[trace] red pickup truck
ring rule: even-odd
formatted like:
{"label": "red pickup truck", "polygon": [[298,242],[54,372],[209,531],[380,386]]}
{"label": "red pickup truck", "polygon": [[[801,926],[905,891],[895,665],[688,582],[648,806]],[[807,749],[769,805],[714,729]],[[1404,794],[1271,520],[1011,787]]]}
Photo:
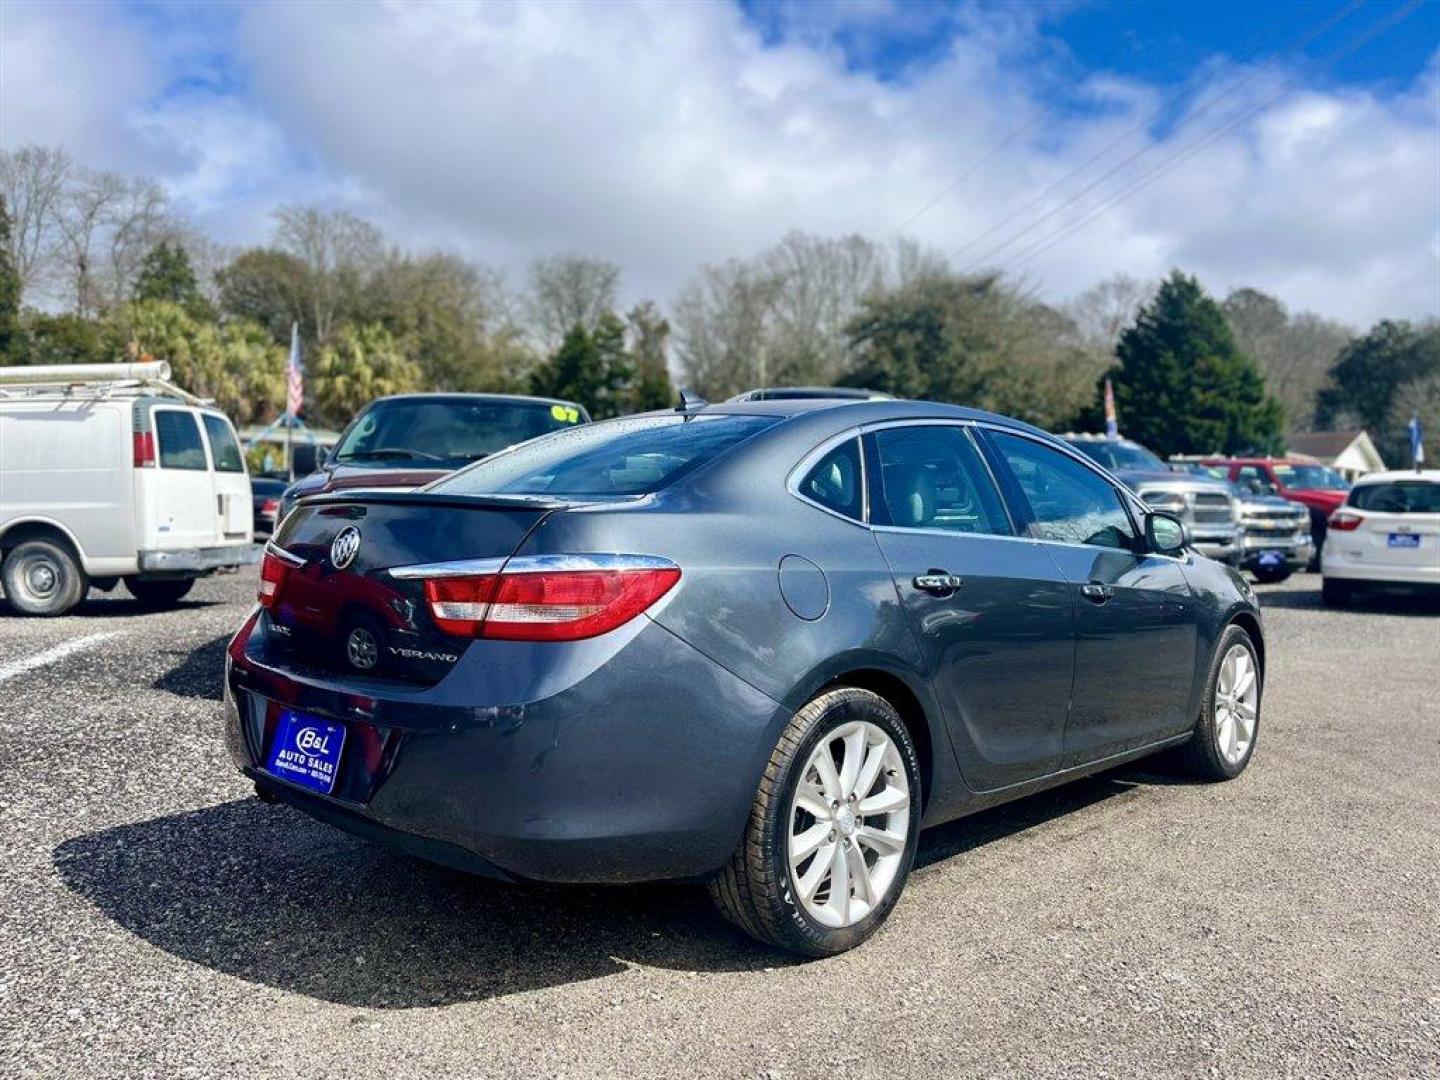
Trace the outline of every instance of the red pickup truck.
{"label": "red pickup truck", "polygon": [[1302,461],[1283,458],[1215,458],[1203,458],[1203,465],[1228,469],[1229,478],[1241,488],[1261,493],[1272,493],[1307,507],[1311,517],[1311,531],[1316,553],[1310,569],[1317,569],[1329,517],[1344,501],[1351,485],[1336,470],[1312,461]]}

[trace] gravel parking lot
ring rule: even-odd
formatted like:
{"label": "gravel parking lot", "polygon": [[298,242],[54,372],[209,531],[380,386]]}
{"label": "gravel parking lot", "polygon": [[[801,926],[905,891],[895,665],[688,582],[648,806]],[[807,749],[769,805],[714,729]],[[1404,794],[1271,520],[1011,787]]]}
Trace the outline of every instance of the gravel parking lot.
{"label": "gravel parking lot", "polygon": [[800,964],[759,948],[719,919],[698,887],[533,892],[498,886],[392,854],[255,799],[224,756],[217,715],[223,643],[254,596],[252,574],[202,582],[178,611],[146,615],[119,590],[58,621],[0,619],[0,1076],[34,1076],[610,1076],[1440,1076],[1440,608],[1398,599],[1337,614],[1321,608],[1315,575],[1264,590],[1271,662],[1257,759],[1241,780],[1221,787],[1177,783],[1154,767],[1112,773],[931,831],[922,839],[917,873],[888,928],[858,952]]}

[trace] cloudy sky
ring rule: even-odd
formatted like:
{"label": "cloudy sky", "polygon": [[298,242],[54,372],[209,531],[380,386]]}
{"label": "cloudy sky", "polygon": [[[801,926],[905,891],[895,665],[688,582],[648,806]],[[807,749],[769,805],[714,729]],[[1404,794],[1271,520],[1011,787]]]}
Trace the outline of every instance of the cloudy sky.
{"label": "cloudy sky", "polygon": [[1359,322],[1440,313],[1440,1],[1318,0],[1314,3],[1142,2],[1138,0],[954,3],[871,0],[826,5],[775,0],[609,4],[320,3],[152,5],[0,1],[0,145],[62,144],[84,164],[157,176],[195,222],[228,244],[262,241],[273,206],[294,201],[342,206],[378,221],[403,243],[451,249],[517,274],[535,255],[570,251],[612,259],[625,269],[627,294],[670,299],[695,265],[754,253],[792,229],[886,239],[901,231],[949,254],[957,267],[995,266],[1023,275],[1057,301],[1118,270],[1149,278],[1179,265],[1220,293],[1244,283],[1273,291],[1291,305]]}

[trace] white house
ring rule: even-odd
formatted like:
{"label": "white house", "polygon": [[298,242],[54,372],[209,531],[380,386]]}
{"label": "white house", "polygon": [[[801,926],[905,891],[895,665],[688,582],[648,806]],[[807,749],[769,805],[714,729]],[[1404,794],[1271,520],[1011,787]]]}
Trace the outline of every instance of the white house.
{"label": "white house", "polygon": [[1288,439],[1288,452],[1293,457],[1307,457],[1330,466],[1352,481],[1365,474],[1385,469],[1385,463],[1367,432],[1361,431],[1312,432],[1291,434]]}

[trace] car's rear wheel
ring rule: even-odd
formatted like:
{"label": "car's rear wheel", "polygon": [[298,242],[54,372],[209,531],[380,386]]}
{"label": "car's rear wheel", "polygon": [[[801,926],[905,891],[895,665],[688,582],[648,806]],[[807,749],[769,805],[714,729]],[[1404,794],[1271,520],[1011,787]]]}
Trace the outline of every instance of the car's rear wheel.
{"label": "car's rear wheel", "polygon": [[1289,578],[1292,574],[1292,570],[1288,567],[1257,569],[1253,572],[1257,582],[1265,584],[1272,584],[1281,582]]}
{"label": "car's rear wheel", "polygon": [[5,558],[0,574],[8,601],[15,610],[24,614],[40,616],[55,616],[64,614],[79,604],[88,590],[88,580],[76,557],[66,546],[54,541],[37,539],[23,542],[12,549]]}
{"label": "car's rear wheel", "polygon": [[1322,583],[1322,602],[1328,607],[1341,607],[1348,606],[1355,592],[1350,582],[1333,578],[1323,578]]}
{"label": "car's rear wheel", "polygon": [[127,576],[125,580],[126,588],[141,605],[147,608],[158,609],[173,606],[189,593],[194,583],[194,578],[174,580],[145,580]]}
{"label": "car's rear wheel", "polygon": [[821,694],[799,711],[783,733],[766,768],[742,841],[727,867],[711,882],[710,893],[725,916],[762,942],[811,957],[834,955],[859,945],[879,928],[900,897],[914,856],[920,823],[920,773],[914,743],[895,709],[876,693],[843,687]]}
{"label": "car's rear wheel", "polygon": [[1249,635],[1242,627],[1233,624],[1227,627],[1214,654],[1208,676],[1208,684],[1200,715],[1190,741],[1181,749],[1181,758],[1190,773],[1204,780],[1221,781],[1235,778],[1246,768],[1253,754],[1259,730],[1262,689],[1262,676],[1255,647]]}

